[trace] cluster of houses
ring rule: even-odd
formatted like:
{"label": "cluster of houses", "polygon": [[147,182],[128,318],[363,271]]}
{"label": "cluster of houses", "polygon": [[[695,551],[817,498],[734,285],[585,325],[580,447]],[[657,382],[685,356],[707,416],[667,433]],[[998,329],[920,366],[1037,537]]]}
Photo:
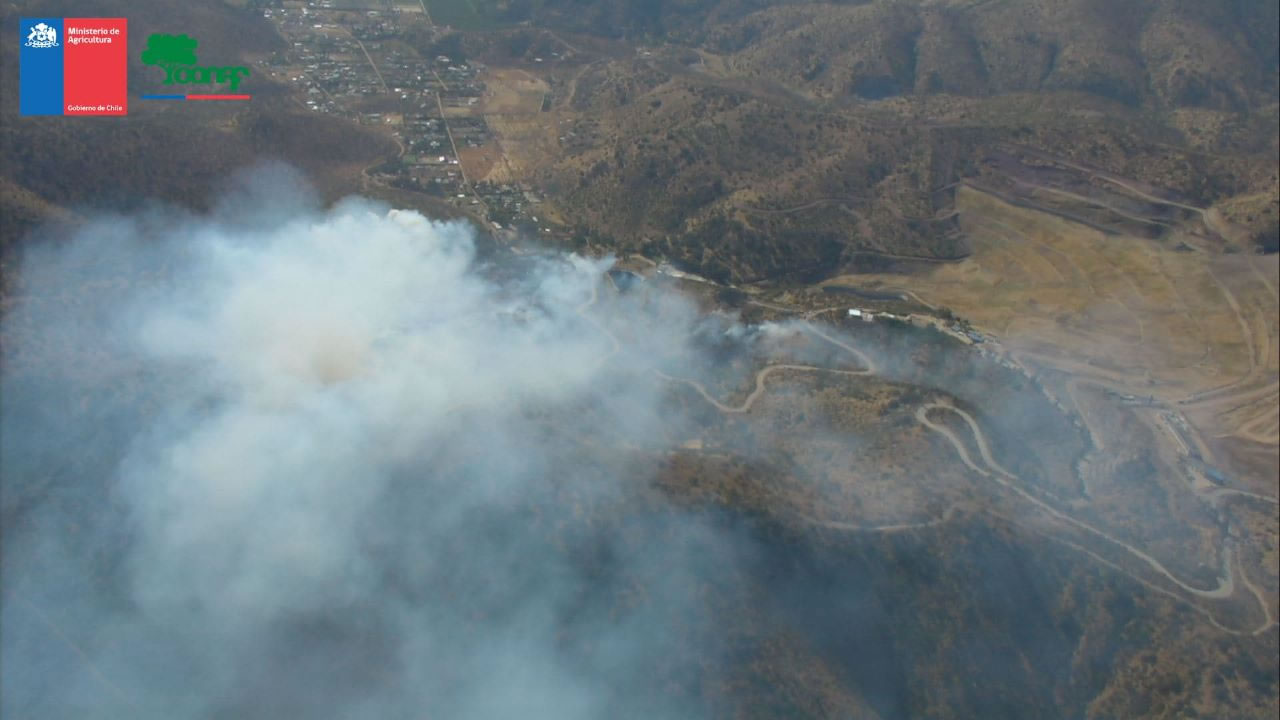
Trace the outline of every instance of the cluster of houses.
{"label": "cluster of houses", "polygon": [[348,115],[359,112],[360,99],[391,94],[413,109],[437,106],[437,95],[447,108],[474,105],[486,90],[477,76],[484,66],[440,55],[428,61],[390,41],[399,37],[409,25],[425,23],[420,14],[409,13],[407,19],[401,8],[384,9],[381,3],[367,3],[383,9],[366,10],[333,2],[285,2],[281,8],[266,8],[263,13],[290,43],[289,50],[274,57],[271,65],[307,90],[308,105],[316,110]]}
{"label": "cluster of houses", "polygon": [[497,183],[484,182],[475,184],[475,190],[483,199],[490,212],[490,220],[499,229],[524,226],[536,227],[538,220],[536,213],[541,200],[535,193],[515,183]]}
{"label": "cluster of houses", "polygon": [[495,140],[483,117],[475,109],[487,90],[480,77],[484,64],[442,54],[426,59],[396,41],[409,29],[432,34],[449,30],[427,24],[419,3],[388,3],[381,0],[283,0],[261,11],[290,44],[268,61],[272,74],[297,86],[303,92],[307,106],[314,111],[340,115],[367,126],[381,127],[405,148],[399,160],[376,169],[374,176],[391,185],[444,198],[460,206],[482,206],[496,211],[490,219],[496,226],[537,225],[535,198],[519,185],[469,184],[456,152],[486,146]]}

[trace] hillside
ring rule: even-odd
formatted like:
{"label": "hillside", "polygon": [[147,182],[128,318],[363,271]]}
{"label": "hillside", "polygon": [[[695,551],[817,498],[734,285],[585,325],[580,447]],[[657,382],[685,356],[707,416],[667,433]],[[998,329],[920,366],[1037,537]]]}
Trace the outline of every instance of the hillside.
{"label": "hillside", "polygon": [[[956,184],[980,178],[994,151],[1010,141],[1097,167],[1175,194],[1199,208],[1221,205],[1233,248],[1266,250],[1273,246],[1277,101],[1274,5],[1250,2],[1214,6],[1165,0],[1104,5],[1081,0],[1067,3],[870,2],[866,3],[655,3],[646,45],[594,44],[591,36],[574,36],[577,67],[551,77],[560,130],[559,149],[519,159],[530,180],[545,189],[577,224],[625,249],[670,259],[715,279],[745,282],[823,277],[859,267],[872,257],[956,258],[967,253],[953,213]],[[559,46],[564,39],[521,29],[466,41],[473,55],[496,62],[527,63]],[[596,33],[590,11],[568,17],[575,4],[548,2],[524,6],[529,16],[552,27]],[[592,11],[630,17],[639,5],[603,3]],[[648,21],[633,17],[615,27],[640,28]]]}
{"label": "hillside", "polygon": [[[19,118],[15,42],[0,55],[0,305],[4,659],[0,714],[40,718],[656,718],[934,720],[1273,718],[1280,698],[1280,520],[1275,513],[1280,469],[1280,97],[1276,0],[453,0],[368,3],[84,0],[76,13],[131,18],[130,115],[119,118]],[[138,62],[141,42],[149,31],[192,32],[204,57],[253,65],[250,103],[145,103],[159,72]],[[74,13],[49,1],[8,2],[2,16]],[[353,192],[398,208],[330,202]],[[482,230],[434,221],[465,216]]]}
{"label": "hillside", "polygon": [[[783,97],[768,89],[746,89],[732,77],[689,68],[662,58],[655,60],[614,60],[587,66],[574,80],[573,94],[563,100],[562,129],[575,137],[557,154],[531,159],[525,164],[542,169],[532,177],[572,216],[623,247],[682,262],[710,277],[738,281],[836,275],[872,253],[942,259],[967,253],[952,213],[956,184],[981,178],[990,155],[1005,142],[1024,144],[1164,188],[1201,207],[1242,197],[1266,198],[1274,195],[1274,136],[1208,110],[1208,118],[1177,117],[1199,135],[1192,134],[1122,104],[1078,92],[961,97],[941,95],[903,97],[848,110],[834,110],[818,100]],[[1254,217],[1233,238],[1240,247],[1268,247],[1265,209],[1232,217]]]}
{"label": "hillside", "polygon": [[1258,0],[1200,3],[1183,0],[1141,0],[1104,4],[1092,0],[992,2],[969,0],[855,0],[825,3],[777,0],[484,0],[478,6],[491,17],[584,33],[641,40],[667,40],[720,52],[745,52],[742,67],[804,81],[832,92],[855,92],[862,82],[883,91],[1011,92],[1044,89],[1083,89],[1136,102],[1153,96],[1170,105],[1216,106],[1275,98],[1278,11],[1274,3]]}
{"label": "hillside", "polygon": [[1157,111],[1187,106],[1239,111],[1275,103],[1275,37],[1275,4],[1154,2],[1100,3],[1077,1],[1046,3],[871,3],[855,6],[813,4],[773,7],[709,30],[701,43],[709,50],[726,54],[733,71],[788,82],[816,96],[878,98],[901,94],[939,93],[980,96],[1022,92],[1078,91]]}

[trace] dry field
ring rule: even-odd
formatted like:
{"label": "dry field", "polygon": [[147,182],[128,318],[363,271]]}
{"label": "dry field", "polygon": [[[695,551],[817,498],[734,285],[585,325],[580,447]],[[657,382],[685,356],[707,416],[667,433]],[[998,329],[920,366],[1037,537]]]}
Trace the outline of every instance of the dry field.
{"label": "dry field", "polygon": [[500,146],[496,143],[489,143],[476,148],[464,147],[458,149],[459,160],[467,176],[477,182],[486,180],[499,182],[503,180],[505,168],[503,166],[504,158]]}
{"label": "dry field", "polygon": [[527,180],[533,169],[528,159],[539,154],[539,148],[547,142],[551,132],[535,117],[504,115],[486,116],[486,121],[491,131],[497,139],[496,144],[501,149],[502,161],[494,165],[494,177],[480,178],[494,181]]}
{"label": "dry field", "polygon": [[479,109],[497,140],[493,145],[483,148],[491,158],[483,172],[476,174],[476,179],[502,183],[517,180],[527,180],[539,158],[545,162],[555,150],[555,113],[541,113],[543,98],[551,90],[545,81],[526,71],[517,69],[490,68],[483,77],[487,90]]}
{"label": "dry field", "polygon": [[[919,276],[860,275],[843,280],[864,286],[872,282],[908,287],[926,302],[949,308],[998,340],[1005,350],[1029,367],[1056,371],[1116,392],[1130,394],[1181,413],[1197,432],[1190,440],[1205,459],[1229,467],[1252,467],[1246,489],[1275,495],[1278,431],[1277,407],[1280,334],[1276,287],[1277,255],[1203,253],[1178,247],[1178,239],[1158,241],[1105,234],[1042,212],[1016,207],[972,188],[961,188],[956,197],[962,225],[973,241],[973,256],[962,262],[941,266]],[[1272,472],[1260,477],[1257,471],[1269,466]]]}
{"label": "dry field", "polygon": [[483,78],[487,91],[484,101],[484,111],[485,115],[504,114],[531,114],[540,112],[543,98],[551,87],[543,80],[525,70],[494,68],[485,72]]}

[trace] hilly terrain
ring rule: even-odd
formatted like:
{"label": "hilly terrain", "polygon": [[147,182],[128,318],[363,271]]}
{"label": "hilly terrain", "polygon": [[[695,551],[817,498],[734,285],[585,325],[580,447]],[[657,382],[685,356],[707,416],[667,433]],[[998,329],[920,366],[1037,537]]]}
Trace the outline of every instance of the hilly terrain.
{"label": "hilly terrain", "polygon": [[[1157,2],[1097,3],[1084,0],[1062,3],[1009,2],[741,3],[543,3],[504,6],[547,26],[599,35],[574,45],[576,69],[558,71],[552,79],[560,142],[518,163],[574,217],[621,246],[668,258],[706,276],[737,281],[828,276],[877,254],[946,259],[966,253],[953,231],[954,188],[977,174],[1001,143],[1018,142],[1050,154],[1088,163],[1176,193],[1184,202],[1203,207],[1218,205],[1239,250],[1276,248],[1277,61],[1274,4]],[[513,30],[462,38],[472,55],[504,63],[546,54],[566,38]],[[637,44],[611,40],[603,25],[622,30]]]}
{"label": "hilly terrain", "polygon": [[[455,717],[974,718],[1272,718],[1280,704],[1280,294],[1280,40],[1275,2],[1168,0],[453,0],[352,3],[86,0],[79,13],[131,18],[130,116],[123,118],[19,118],[15,46],[3,45],[0,192],[4,247],[4,591],[6,708],[29,717]],[[143,103],[159,72],[136,61],[151,31],[193,33],[204,56],[252,65],[250,104]],[[5,4],[4,20],[66,10],[34,0]],[[338,198],[351,193],[426,212],[425,218]],[[462,214],[474,227],[431,222]]]}

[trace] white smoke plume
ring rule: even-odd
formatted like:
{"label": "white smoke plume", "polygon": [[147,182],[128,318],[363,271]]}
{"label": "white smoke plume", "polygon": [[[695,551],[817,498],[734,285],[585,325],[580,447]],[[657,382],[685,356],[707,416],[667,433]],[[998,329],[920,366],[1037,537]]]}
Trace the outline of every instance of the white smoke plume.
{"label": "white smoke plume", "polygon": [[[357,199],[323,210],[290,172],[275,167],[238,179],[207,217],[157,207],[133,216],[102,216],[65,236],[49,231],[27,247],[14,300],[3,309],[0,390],[0,717],[50,720],[448,720],[843,716],[905,718],[950,708],[954,717],[989,717],[992,678],[1024,702],[1005,717],[1054,717],[1047,698],[1083,691],[1062,671],[1083,641],[1043,599],[1058,596],[1080,556],[1012,541],[979,522],[948,521],[948,496],[923,492],[938,458],[903,457],[897,437],[920,431],[916,413],[931,396],[951,394],[980,414],[1003,461],[1027,478],[1075,431],[1021,375],[930,338],[924,329],[858,323],[855,339],[831,327],[794,321],[749,326],[722,312],[703,313],[659,282],[608,282],[609,261],[555,253],[481,253],[469,229]],[[875,389],[880,419],[827,409],[837,392],[867,404]],[[964,507],[981,506],[989,479],[968,486],[952,466]],[[919,527],[910,533],[861,531],[865,525]],[[883,457],[906,470],[879,477]],[[937,627],[969,628],[959,641]],[[936,667],[952,679],[935,686]]]}
{"label": "white smoke plume", "polygon": [[[676,369],[704,362],[685,340],[698,320],[691,307],[671,296],[605,297],[595,289],[609,261],[552,255],[493,264],[478,260],[470,229],[354,199],[320,211],[292,181],[254,176],[207,218],[166,211],[95,220],[64,243],[34,246],[23,262],[24,299],[6,314],[2,468],[4,476],[3,716],[19,718],[599,718],[623,708],[637,717],[700,717],[709,710],[692,668],[717,655],[714,641],[691,635],[677,623],[701,612],[693,589],[702,563],[724,567],[746,549],[709,522],[659,502],[645,511],[622,510],[624,497],[640,494],[681,419],[662,407],[665,390],[649,370],[659,362]],[[698,642],[697,664],[682,651]]]}

